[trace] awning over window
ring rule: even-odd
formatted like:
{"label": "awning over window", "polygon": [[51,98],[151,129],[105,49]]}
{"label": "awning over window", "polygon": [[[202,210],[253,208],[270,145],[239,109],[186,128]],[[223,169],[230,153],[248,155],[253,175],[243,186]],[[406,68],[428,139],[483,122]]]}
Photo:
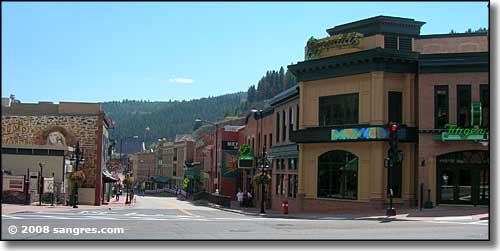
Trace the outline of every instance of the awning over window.
{"label": "awning over window", "polygon": [[171,179],[170,177],[166,176],[153,176],[149,179],[152,181],[156,183],[164,183],[164,184],[169,182]]}

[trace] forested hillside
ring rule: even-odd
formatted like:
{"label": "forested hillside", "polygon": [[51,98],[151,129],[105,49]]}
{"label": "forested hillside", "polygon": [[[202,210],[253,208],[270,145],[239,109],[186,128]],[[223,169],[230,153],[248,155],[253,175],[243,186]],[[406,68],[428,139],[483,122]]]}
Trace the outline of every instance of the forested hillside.
{"label": "forested hillside", "polygon": [[[253,108],[261,108],[265,105],[265,101],[280,92],[296,84],[296,80],[291,73],[287,72],[281,67],[279,71],[269,71],[258,81],[257,88],[253,84],[248,90],[248,92],[242,92],[198,99],[194,99],[189,101],[171,101],[127,100],[107,102],[103,103],[103,109],[109,118],[115,122],[115,129],[111,131],[111,137],[115,139],[137,135],[142,140],[146,135],[146,142],[149,144],[160,138],[174,139],[176,134],[184,134],[191,133],[194,125],[194,119],[199,118],[214,122],[222,119],[227,116],[232,116],[245,115]],[[151,129],[145,134],[147,126]]]}

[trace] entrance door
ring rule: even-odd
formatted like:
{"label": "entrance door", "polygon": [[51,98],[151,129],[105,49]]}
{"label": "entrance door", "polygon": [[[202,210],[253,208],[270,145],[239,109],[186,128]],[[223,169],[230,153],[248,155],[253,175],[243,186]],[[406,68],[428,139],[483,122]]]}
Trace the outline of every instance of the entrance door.
{"label": "entrance door", "polygon": [[465,152],[459,152],[442,155],[437,158],[437,204],[469,204],[476,205],[489,203],[489,153],[484,151],[469,151]]}

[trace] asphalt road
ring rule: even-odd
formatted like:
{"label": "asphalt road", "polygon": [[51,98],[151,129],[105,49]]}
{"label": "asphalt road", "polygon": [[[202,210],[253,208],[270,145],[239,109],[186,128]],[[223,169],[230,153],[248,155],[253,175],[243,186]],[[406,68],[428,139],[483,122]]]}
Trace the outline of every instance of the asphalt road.
{"label": "asphalt road", "polygon": [[201,206],[195,206],[188,202],[178,200],[172,197],[143,197],[137,196],[136,204],[132,207],[109,210],[82,210],[66,212],[30,212],[2,215],[2,240],[41,239],[63,240],[68,239],[157,239],[225,239],[229,240],[244,239],[434,239],[488,239],[488,221],[467,222],[455,221],[438,222],[408,221],[354,220],[338,219],[325,219],[319,220],[272,218],[244,215]]}

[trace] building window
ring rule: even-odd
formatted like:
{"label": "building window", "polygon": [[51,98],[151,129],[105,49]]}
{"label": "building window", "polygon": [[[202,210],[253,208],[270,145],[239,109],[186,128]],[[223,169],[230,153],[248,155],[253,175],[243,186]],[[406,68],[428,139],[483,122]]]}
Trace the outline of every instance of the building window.
{"label": "building window", "polygon": [[390,92],[388,93],[389,101],[388,103],[389,107],[389,122],[403,123],[402,122],[402,93],[400,92]]}
{"label": "building window", "polygon": [[282,175],[277,174],[276,175],[276,194],[278,195],[280,194],[281,186],[280,188],[281,182],[280,180],[281,176]]}
{"label": "building window", "polygon": [[173,161],[177,161],[177,148],[174,148],[173,159]]}
{"label": "building window", "polygon": [[255,139],[256,138],[252,137],[252,142],[251,146],[252,150],[252,155],[256,156],[255,155],[255,151],[256,152],[254,145],[255,147]]}
{"label": "building window", "polygon": [[288,197],[295,198],[296,198],[297,193],[298,183],[297,175],[288,175]]}
{"label": "building window", "polygon": [[406,51],[412,51],[412,38],[408,37],[399,37],[399,50]]}
{"label": "building window", "polygon": [[269,136],[269,148],[273,147],[272,146],[273,138],[272,137],[272,133],[270,133]]}
{"label": "building window", "polygon": [[289,109],[289,132],[288,139],[290,139],[290,132],[294,130],[294,125],[293,127],[294,123],[293,114],[293,109],[291,106]]}
{"label": "building window", "polygon": [[261,153],[262,152],[261,145],[261,134],[259,131],[257,140],[257,144],[258,150],[257,148],[257,153]]}
{"label": "building window", "polygon": [[330,96],[319,97],[319,125],[322,126],[345,125],[349,125],[358,124],[359,98],[358,93],[353,93],[351,94],[346,94]]}
{"label": "building window", "polygon": [[177,176],[177,165],[175,162],[173,165],[173,176]]}
{"label": "building window", "polygon": [[434,116],[435,124],[435,128],[440,129],[445,128],[445,125],[448,124],[449,119],[448,90],[448,86],[446,85],[442,85],[440,86],[435,86],[434,89],[435,101]]}
{"label": "building window", "polygon": [[267,149],[265,150],[269,149],[267,146],[267,135],[264,134],[264,144],[263,145],[264,149]]}
{"label": "building window", "polygon": [[384,37],[384,48],[389,49],[397,49],[397,39],[398,39],[396,35],[392,34],[385,34]]}
{"label": "building window", "polygon": [[471,110],[470,105],[471,107],[471,86],[469,85],[457,85],[457,125],[460,127],[469,127],[470,125],[471,113],[470,115]]}
{"label": "building window", "polygon": [[282,127],[283,125],[282,132],[282,141],[285,141],[286,139],[286,115],[285,115],[286,113],[284,109],[282,112],[283,116],[282,117]]}
{"label": "building window", "polygon": [[276,114],[276,143],[279,143],[279,139],[280,125],[280,114],[278,111]]}
{"label": "building window", "polygon": [[292,159],[290,158],[287,159],[288,165],[288,169],[291,170],[293,169],[292,164]]}
{"label": "building window", "polygon": [[296,125],[296,129],[299,129],[299,106],[297,103],[296,110],[296,122],[297,120]]}
{"label": "building window", "polygon": [[323,154],[318,159],[318,184],[317,197],[327,198],[357,199],[357,181],[358,157],[349,152],[338,150],[334,150]]}
{"label": "building window", "polygon": [[482,108],[481,111],[482,116],[482,120],[481,127],[485,128],[489,128],[489,115],[490,109],[489,111],[490,105],[490,101],[489,103],[490,98],[489,85],[482,84],[484,85],[480,85],[480,100]]}
{"label": "building window", "polygon": [[284,174],[280,174],[281,178],[280,176],[280,195],[284,195]]}

